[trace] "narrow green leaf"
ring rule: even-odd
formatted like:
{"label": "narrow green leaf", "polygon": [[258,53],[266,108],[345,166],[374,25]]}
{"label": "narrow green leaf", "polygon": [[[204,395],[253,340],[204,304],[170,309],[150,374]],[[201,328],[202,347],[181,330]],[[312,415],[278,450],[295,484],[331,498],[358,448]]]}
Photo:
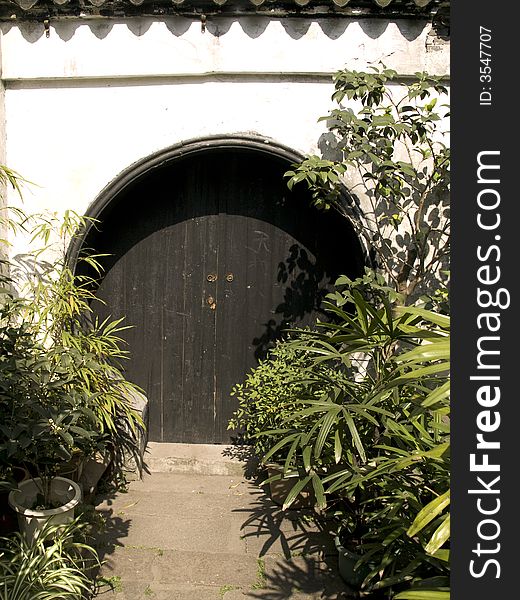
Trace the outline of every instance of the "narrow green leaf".
{"label": "narrow green leaf", "polygon": [[291,464],[292,459],[296,451],[298,445],[299,439],[299,437],[296,437],[293,442],[290,448],[285,461],[284,467],[284,471],[286,472],[288,471]]}
{"label": "narrow green leaf", "polygon": [[428,342],[421,345],[408,352],[402,354],[397,358],[400,363],[404,361],[409,362],[429,360],[442,360],[450,358],[450,344],[449,340],[436,340],[433,342]]}
{"label": "narrow green leaf", "polygon": [[317,502],[317,509],[321,510],[325,509],[327,505],[324,488],[322,483],[318,475],[315,472],[312,476],[312,483],[314,490]]}
{"label": "narrow green leaf", "polygon": [[311,479],[312,475],[308,475],[303,479],[298,481],[293,487],[289,493],[282,507],[284,511],[294,502],[296,498],[304,488],[308,484]]}
{"label": "narrow green leaf", "polygon": [[449,563],[450,559],[450,550],[446,549],[440,549],[433,553],[432,552],[432,556],[444,562]]}
{"label": "narrow green leaf", "polygon": [[340,405],[331,405],[328,412],[323,419],[323,424],[317,437],[315,446],[314,451],[315,458],[319,458],[323,449],[331,428],[334,423],[336,422],[338,413],[342,410]]}
{"label": "narrow green leaf", "polygon": [[334,437],[334,450],[335,462],[337,465],[340,461],[342,456],[343,451],[340,436],[339,430],[336,429]]}
{"label": "narrow green leaf", "polygon": [[311,459],[312,447],[310,446],[306,446],[303,450],[302,454],[304,467],[306,472],[309,472],[311,468]]}
{"label": "narrow green leaf", "polygon": [[424,319],[434,324],[438,325],[444,329],[450,329],[450,317],[445,315],[417,307],[402,307],[397,309],[400,314],[411,314],[415,315],[420,316]]}
{"label": "narrow green leaf", "polygon": [[279,450],[286,445],[292,442],[294,438],[300,435],[296,433],[282,439],[266,453],[262,459],[264,463]]}
{"label": "narrow green leaf", "polygon": [[345,420],[351,434],[353,442],[363,462],[367,461],[366,460],[366,454],[360,437],[353,419],[348,413],[349,412],[344,411],[345,413]]}
{"label": "narrow green leaf", "polygon": [[450,590],[425,590],[410,590],[400,593],[395,596],[395,600],[450,600]]}
{"label": "narrow green leaf", "polygon": [[440,402],[446,398],[450,396],[450,386],[451,382],[449,380],[437,388],[427,395],[421,403],[421,407],[422,406],[426,408],[431,406]]}
{"label": "narrow green leaf", "polygon": [[404,381],[411,379],[419,379],[425,376],[449,371],[450,363],[446,362],[442,362],[444,363],[439,363],[420,368],[401,375],[398,379],[393,382],[395,384],[399,382]]}
{"label": "narrow green leaf", "polygon": [[441,547],[450,537],[450,515],[448,514],[444,519],[441,524],[436,530],[425,547],[425,551],[429,554],[435,554]]}
{"label": "narrow green leaf", "polygon": [[438,516],[450,503],[450,490],[447,491],[430,502],[419,512],[407,532],[408,536],[412,537],[422,530],[425,526]]}

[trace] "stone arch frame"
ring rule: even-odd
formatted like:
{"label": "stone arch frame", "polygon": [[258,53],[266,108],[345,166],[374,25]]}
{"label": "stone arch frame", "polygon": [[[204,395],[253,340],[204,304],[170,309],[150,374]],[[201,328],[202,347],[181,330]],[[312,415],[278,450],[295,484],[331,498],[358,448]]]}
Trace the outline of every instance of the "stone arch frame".
{"label": "stone arch frame", "polygon": [[[229,134],[227,135],[216,135],[199,138],[192,138],[162,149],[144,157],[133,163],[121,172],[107,185],[101,191],[87,209],[85,216],[93,221],[98,218],[110,204],[114,200],[128,187],[140,179],[149,175],[155,169],[173,163],[179,159],[191,156],[198,153],[209,152],[220,149],[239,149],[252,150],[286,160],[288,165],[299,162],[305,158],[304,154],[272,139],[255,134]],[[73,266],[77,263],[79,255],[93,223],[89,222],[85,227],[72,241],[68,250],[68,262]],[[342,187],[342,200],[345,206],[349,208],[357,222],[358,227],[352,224],[355,233],[359,229],[359,224],[363,228],[364,216],[352,198],[346,187]],[[372,262],[366,237],[356,234],[365,264],[370,266]]]}
{"label": "stone arch frame", "polygon": [[[291,164],[300,162],[304,157],[301,153],[282,145],[271,139],[254,135],[213,136],[185,141],[156,152],[133,163],[118,175],[104,188],[87,209],[86,217],[102,220],[110,215],[113,208],[118,209],[119,203],[134,186],[138,186],[165,168],[175,167],[185,161],[196,161],[198,156],[206,158],[222,150],[245,151],[253,157],[276,159],[283,168],[284,163],[289,169]],[[69,249],[69,263],[74,269],[78,263],[81,252],[94,232],[95,222],[87,222],[83,231],[79,231]],[[358,273],[364,265],[370,264],[367,250],[362,239],[356,232],[356,226],[349,222],[352,239],[356,246]],[[352,197],[344,187],[343,200],[351,213],[355,210],[359,211]],[[148,400],[153,403],[157,422],[158,408],[156,399],[152,393]],[[154,436],[159,436],[161,441],[169,441],[163,439],[162,420],[160,434],[158,434],[156,424]],[[339,222],[347,217],[343,215],[329,215]],[[341,244],[342,237],[332,236]],[[186,441],[201,443],[201,440],[190,439]],[[136,383],[146,389],[138,379]],[[196,435],[207,433],[204,429]],[[211,430],[208,421],[206,429]],[[259,337],[259,345],[264,336]],[[211,438],[213,442],[219,443],[216,439]],[[150,405],[147,410],[151,414]],[[347,225],[348,218],[343,224]],[[219,437],[220,443],[224,442]]]}

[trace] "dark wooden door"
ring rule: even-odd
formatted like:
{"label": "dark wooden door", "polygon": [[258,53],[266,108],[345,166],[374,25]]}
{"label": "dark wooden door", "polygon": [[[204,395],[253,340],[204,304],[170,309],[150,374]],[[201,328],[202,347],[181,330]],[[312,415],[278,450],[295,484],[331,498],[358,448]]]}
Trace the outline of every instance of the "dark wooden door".
{"label": "dark wooden door", "polygon": [[112,253],[97,295],[106,303],[98,310],[101,316],[124,317],[132,328],[125,333],[132,356],[126,367],[126,376],[146,390],[150,403],[149,437],[156,441],[229,443],[227,423],[237,405],[229,393],[288,326],[312,325],[320,313],[320,302],[335,277],[342,273],[356,274],[361,266],[359,249],[347,221],[310,209],[308,199],[289,192],[281,176],[288,166],[279,159],[250,151],[223,150],[205,153],[189,160],[182,160],[152,174],[117,199],[102,216],[100,230],[87,241],[96,251]]}

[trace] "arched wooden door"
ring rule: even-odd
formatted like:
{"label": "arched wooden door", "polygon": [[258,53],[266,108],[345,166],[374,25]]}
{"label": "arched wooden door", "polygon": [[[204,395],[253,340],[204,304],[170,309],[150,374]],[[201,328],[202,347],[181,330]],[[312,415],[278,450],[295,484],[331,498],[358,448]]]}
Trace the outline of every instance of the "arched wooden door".
{"label": "arched wooden door", "polygon": [[97,294],[106,304],[97,308],[100,317],[124,317],[131,328],[124,333],[132,356],[126,367],[126,376],[145,390],[150,402],[149,438],[153,441],[230,443],[227,423],[237,405],[229,391],[257,362],[287,326],[313,325],[320,312],[320,302],[332,282],[341,273],[356,275],[362,267],[361,250],[349,223],[333,214],[316,211],[300,193],[290,193],[282,176],[289,163],[276,156],[245,149],[227,148],[199,153],[174,161],[147,174],[112,200],[100,216],[100,226],[90,234],[85,244],[99,252],[112,254],[106,261],[106,272]]}

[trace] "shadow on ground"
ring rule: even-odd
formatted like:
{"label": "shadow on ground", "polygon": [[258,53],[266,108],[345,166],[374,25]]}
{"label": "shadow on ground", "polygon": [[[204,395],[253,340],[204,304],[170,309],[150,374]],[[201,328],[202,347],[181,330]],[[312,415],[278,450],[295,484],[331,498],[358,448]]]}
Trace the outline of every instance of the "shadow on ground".
{"label": "shadow on ground", "polygon": [[317,518],[312,508],[284,511],[278,506],[260,489],[251,493],[252,501],[248,506],[234,511],[243,514],[245,519],[241,527],[242,537],[246,541],[247,552],[255,553],[259,558],[261,569],[259,579],[247,596],[264,600],[280,600],[307,595],[313,598],[320,598],[324,600],[345,600],[355,598],[355,594],[349,590],[339,575],[337,568],[337,554],[333,540],[332,523]]}
{"label": "shadow on ground", "polygon": [[324,524],[316,521],[314,517],[315,513],[312,509],[288,510],[283,512],[259,487],[258,491],[252,491],[253,502],[246,507],[232,512],[243,513],[246,518],[242,526],[243,537],[246,541],[254,539],[256,543],[261,542],[259,553],[260,558],[268,553],[276,543],[280,544],[285,558],[290,558],[296,555],[301,556],[320,553],[327,554],[335,554],[334,546],[331,533]]}
{"label": "shadow on ground", "polygon": [[[113,585],[109,582],[104,582],[100,578],[101,565],[110,563],[110,558],[117,547],[124,546],[124,540],[128,535],[131,526],[132,520],[117,514],[111,506],[116,497],[124,491],[125,487],[103,486],[101,490],[88,499],[88,504],[84,504],[88,519],[92,525],[91,538],[87,541],[96,549],[99,559],[100,565],[92,569],[91,576],[96,583],[96,597],[109,592],[113,591]],[[103,503],[107,506],[102,509],[97,506]]]}
{"label": "shadow on ground", "polygon": [[354,593],[348,591],[335,571],[332,562],[318,565],[313,558],[303,557],[297,561],[290,561],[278,562],[265,574],[262,586],[256,590],[251,590],[248,594],[248,598],[256,598],[264,600],[286,600],[296,594],[324,600],[352,600],[356,597]]}

